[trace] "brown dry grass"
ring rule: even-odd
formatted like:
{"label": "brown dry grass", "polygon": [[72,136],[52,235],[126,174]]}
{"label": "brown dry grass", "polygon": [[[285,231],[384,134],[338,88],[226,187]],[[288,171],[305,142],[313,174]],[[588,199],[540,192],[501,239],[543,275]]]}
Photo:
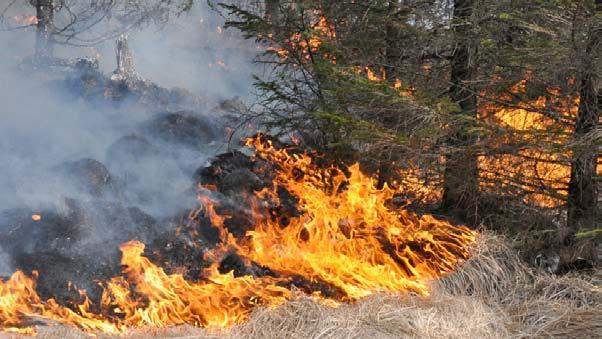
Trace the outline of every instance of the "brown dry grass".
{"label": "brown dry grass", "polygon": [[[310,298],[301,295],[284,305],[274,309],[257,309],[248,321],[226,331],[216,332],[185,326],[163,329],[136,330],[129,336],[133,338],[168,337],[175,338],[390,338],[408,337],[431,338],[503,338],[526,337],[602,337],[602,298],[599,275],[587,278],[575,276],[558,277],[534,273],[525,267],[503,239],[489,234],[483,234],[480,238],[471,259],[464,263],[456,272],[433,284],[432,295],[427,298],[414,295],[378,294],[355,303],[332,308],[320,304]],[[39,327],[39,338],[85,338],[86,336],[78,330],[59,325]]]}

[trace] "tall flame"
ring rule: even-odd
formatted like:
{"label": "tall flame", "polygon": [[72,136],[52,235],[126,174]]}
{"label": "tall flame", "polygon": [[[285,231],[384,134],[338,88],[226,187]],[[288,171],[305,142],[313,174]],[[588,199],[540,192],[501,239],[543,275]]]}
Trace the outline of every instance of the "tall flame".
{"label": "tall flame", "polygon": [[[187,281],[182,274],[168,274],[143,255],[145,245],[135,240],[121,245],[123,274],[104,283],[99,307],[94,307],[84,291],[80,291],[83,301],[73,308],[62,306],[53,299],[43,301],[35,292],[37,272],[31,278],[18,271],[5,281],[0,281],[0,329],[7,332],[34,333],[34,329],[26,325],[29,317],[42,318],[76,326],[87,332],[124,333],[133,327],[163,327],[184,324],[213,328],[224,328],[243,321],[255,306],[275,307],[289,300],[293,294],[289,288],[297,283],[300,277],[305,281],[329,287],[332,293],[325,293],[319,287],[307,292],[328,305],[355,300],[379,291],[399,292],[411,291],[424,295],[429,295],[428,282],[448,272],[469,255],[470,245],[475,241],[476,233],[462,226],[455,226],[428,215],[420,217],[406,210],[390,207],[390,202],[396,191],[388,187],[378,190],[373,179],[361,172],[357,164],[342,170],[333,166],[321,167],[307,154],[291,154],[285,149],[278,149],[262,137],[247,139],[247,145],[255,147],[258,156],[274,164],[277,169],[273,189],[264,189],[249,197],[254,214],[254,226],[244,237],[237,238],[228,231],[225,223],[229,217],[218,213],[215,207],[220,204],[209,193],[211,186],[199,188],[199,199],[205,214],[220,231],[221,244],[206,253],[207,259],[218,258],[228,251],[234,250],[242,259],[265,267],[273,273],[265,276],[235,276],[234,272],[223,273],[219,271],[219,259],[204,270],[200,281]],[[301,215],[291,217],[286,225],[279,223],[260,202],[267,198],[278,200],[277,187],[285,189],[297,198]]]}
{"label": "tall flame", "polygon": [[344,291],[347,299],[354,300],[382,290],[394,291],[411,290],[424,295],[429,294],[426,282],[452,270],[459,260],[468,256],[468,245],[474,241],[475,234],[464,227],[457,227],[427,215],[420,218],[406,210],[396,210],[386,207],[396,192],[388,187],[381,190],[376,189],[374,179],[362,173],[357,164],[349,167],[349,177],[334,166],[325,171],[313,164],[312,158],[305,155],[289,155],[286,150],[276,150],[271,143],[256,138],[247,140],[247,145],[252,145],[260,156],[280,166],[276,182],[301,199],[299,203],[304,215],[292,219],[287,227],[283,228],[269,219],[251,232],[251,244],[240,249],[248,257],[279,272],[291,273],[328,282]]}

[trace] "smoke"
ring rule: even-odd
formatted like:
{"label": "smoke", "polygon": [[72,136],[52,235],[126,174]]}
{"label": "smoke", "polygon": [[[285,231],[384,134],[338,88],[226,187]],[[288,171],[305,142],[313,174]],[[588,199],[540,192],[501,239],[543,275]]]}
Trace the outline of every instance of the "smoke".
{"label": "smoke", "polygon": [[[142,104],[134,100],[111,101],[98,94],[98,98],[83,98],[67,85],[64,72],[39,72],[22,63],[34,53],[35,32],[33,28],[0,32],[0,209],[0,232],[22,232],[22,237],[34,236],[25,232],[36,226],[30,222],[25,226],[23,216],[40,212],[44,221],[44,210],[68,215],[76,205],[80,209],[78,222],[87,227],[73,247],[91,246],[116,248],[123,235],[139,231],[134,225],[128,230],[127,222],[116,222],[111,214],[124,212],[135,223],[146,216],[153,217],[157,224],[190,208],[194,203],[193,172],[224,148],[223,112],[218,108],[221,100],[237,97],[247,99],[251,86],[252,63],[255,47],[234,33],[222,30],[222,20],[205,5],[196,4],[192,9],[162,27],[151,25],[128,34],[137,73],[142,77],[162,87],[180,87],[187,96],[197,98],[186,102],[185,112],[170,112],[170,108]],[[111,40],[99,45],[87,47],[57,46],[54,53],[58,58],[98,57],[101,72],[108,75],[115,69],[115,41]],[[9,250],[0,248],[0,276],[12,268],[7,259]],[[10,20],[12,14],[24,16],[33,15],[33,8],[24,4],[5,15]],[[21,211],[17,219],[13,211]],[[50,236],[42,231],[39,236]]]}

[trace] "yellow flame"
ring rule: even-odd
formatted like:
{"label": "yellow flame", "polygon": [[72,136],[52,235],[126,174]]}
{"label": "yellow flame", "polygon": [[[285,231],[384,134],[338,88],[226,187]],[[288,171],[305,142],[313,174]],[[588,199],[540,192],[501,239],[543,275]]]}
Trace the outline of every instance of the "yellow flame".
{"label": "yellow flame", "polygon": [[[502,144],[516,144],[537,145],[538,141],[552,145],[562,146],[568,141],[572,132],[568,127],[556,133],[546,133],[549,129],[558,126],[558,121],[572,121],[577,113],[579,105],[579,98],[563,95],[558,88],[547,88],[547,95],[512,105],[513,95],[522,95],[526,93],[527,81],[532,77],[532,73],[526,73],[525,78],[511,86],[508,93],[497,96],[488,96],[481,94],[488,99],[480,105],[479,116],[509,130],[498,142]],[[532,203],[544,207],[556,207],[563,203],[570,176],[570,165],[566,160],[571,156],[566,152],[553,152],[541,149],[535,145],[528,147],[517,147],[518,151],[516,155],[506,154],[483,156],[479,157],[480,176],[483,180],[480,185],[484,188],[500,189],[500,181],[503,186],[511,185],[527,192],[524,198],[525,202]],[[560,113],[556,120],[544,114],[547,109]],[[550,189],[554,193],[544,192]]]}
{"label": "yellow flame", "polygon": [[[248,197],[254,216],[254,225],[245,238],[235,238],[225,227],[228,216],[217,214],[215,207],[218,203],[207,193],[215,187],[207,186],[199,188],[199,199],[205,213],[220,231],[221,244],[207,253],[204,259],[214,263],[203,271],[201,281],[188,281],[180,274],[168,274],[144,256],[144,245],[136,240],[121,245],[123,274],[103,283],[104,290],[100,302],[100,311],[93,312],[92,303],[81,290],[83,302],[72,308],[62,306],[52,299],[42,301],[35,291],[36,272],[30,278],[18,270],[7,281],[0,281],[0,329],[6,332],[33,333],[34,329],[25,325],[28,317],[38,317],[76,326],[87,332],[124,333],[133,327],[163,327],[184,324],[222,329],[244,320],[255,306],[276,307],[293,297],[290,288],[301,277],[309,283],[318,283],[332,291],[323,295],[321,287],[310,292],[312,296],[333,307],[344,301],[353,301],[379,291],[412,291],[424,295],[429,295],[428,282],[454,269],[459,262],[468,257],[470,245],[475,241],[476,233],[462,226],[455,226],[428,215],[420,217],[406,210],[387,207],[396,190],[387,187],[377,190],[373,179],[361,172],[358,165],[351,166],[344,171],[335,167],[320,168],[309,155],[292,155],[257,136],[246,143],[256,148],[257,155],[273,163],[277,169],[273,189],[263,189]],[[301,216],[292,216],[286,225],[279,223],[261,203],[267,199],[278,199],[277,187],[284,188],[297,198]],[[274,274],[260,277],[235,276],[234,272],[222,273],[218,270],[220,258],[233,249],[246,262],[253,262],[269,269]],[[189,214],[193,218],[202,211],[196,209]]]}

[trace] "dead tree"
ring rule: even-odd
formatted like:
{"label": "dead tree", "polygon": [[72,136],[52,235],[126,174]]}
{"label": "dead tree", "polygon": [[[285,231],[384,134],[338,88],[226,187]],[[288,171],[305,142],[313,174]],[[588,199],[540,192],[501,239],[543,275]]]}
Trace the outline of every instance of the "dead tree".
{"label": "dead tree", "polygon": [[105,91],[105,95],[111,97],[115,100],[123,98],[129,91],[142,88],[146,83],[142,78],[138,76],[134,68],[134,64],[133,55],[129,47],[127,34],[123,33],[118,39],[116,43],[116,68],[110,78],[110,82]]}
{"label": "dead tree", "polygon": [[129,47],[128,41],[127,34],[122,34],[117,41],[116,56],[116,61],[117,67],[114,73],[119,75],[124,78],[129,78],[136,77],[136,73],[134,67],[133,56],[131,51]]}
{"label": "dead tree", "polygon": [[476,92],[473,86],[473,81],[476,74],[476,40],[471,22],[472,11],[475,4],[475,0],[456,0],[454,4],[453,17],[453,29],[456,40],[456,45],[451,58],[451,85],[449,91],[449,95],[453,102],[459,106],[459,111],[454,114],[453,126],[454,130],[448,141],[449,150],[446,155],[446,166],[444,174],[444,190],[442,203],[444,208],[455,212],[470,223],[475,223],[478,188],[478,172],[476,152],[473,148],[476,141],[470,130],[476,120],[477,104]]}
{"label": "dead tree", "polygon": [[52,35],[54,27],[54,5],[53,0],[32,0],[32,4],[35,5],[37,22],[36,29],[36,44],[35,48],[37,57],[50,57],[53,53],[53,46]]}
{"label": "dead tree", "polygon": [[[116,38],[121,34],[149,22],[166,22],[171,17],[188,10],[192,7],[193,0],[147,0],[143,1],[133,0],[124,0],[120,1],[108,0],[80,1],[50,0],[30,0],[29,4],[35,8],[37,21],[36,56],[52,56],[54,44],[65,44],[79,46],[91,46],[110,39]],[[104,25],[109,18],[113,19],[112,25]]]}

